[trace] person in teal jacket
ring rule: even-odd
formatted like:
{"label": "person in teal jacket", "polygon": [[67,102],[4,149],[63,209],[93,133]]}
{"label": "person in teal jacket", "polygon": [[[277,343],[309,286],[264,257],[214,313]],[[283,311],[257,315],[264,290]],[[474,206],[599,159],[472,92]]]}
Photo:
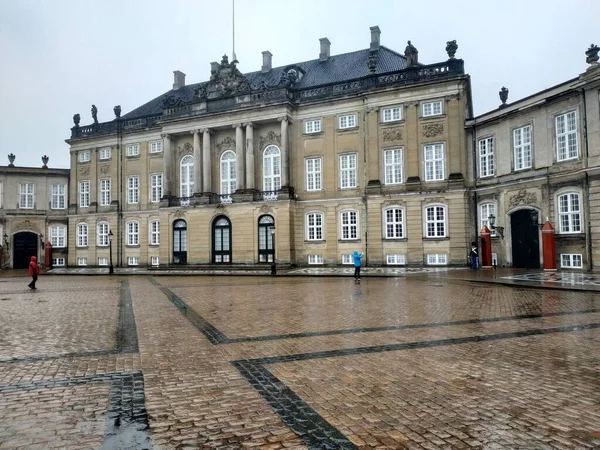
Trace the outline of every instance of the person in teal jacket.
{"label": "person in teal jacket", "polygon": [[354,269],[354,276],[355,280],[360,280],[360,272],[362,264],[362,259],[364,256],[364,254],[359,254],[358,251],[354,251],[353,255]]}

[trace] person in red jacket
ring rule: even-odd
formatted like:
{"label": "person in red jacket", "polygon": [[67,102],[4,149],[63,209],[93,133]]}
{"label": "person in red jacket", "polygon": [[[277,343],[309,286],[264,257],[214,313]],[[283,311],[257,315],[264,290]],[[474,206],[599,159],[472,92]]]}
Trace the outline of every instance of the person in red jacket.
{"label": "person in red jacket", "polygon": [[37,264],[37,260],[36,256],[32,256],[30,262],[29,269],[29,273],[32,277],[32,281],[31,282],[28,286],[32,289],[37,289],[35,285],[37,279],[40,272],[39,265]]}

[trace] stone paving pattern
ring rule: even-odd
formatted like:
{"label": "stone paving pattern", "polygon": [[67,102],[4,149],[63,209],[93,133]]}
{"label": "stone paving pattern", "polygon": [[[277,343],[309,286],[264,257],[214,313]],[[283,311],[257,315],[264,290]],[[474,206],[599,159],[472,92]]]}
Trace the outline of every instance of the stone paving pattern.
{"label": "stone paving pattern", "polygon": [[[527,448],[548,449],[600,448],[600,292],[562,291],[474,283],[438,272],[421,276],[364,279],[359,285],[349,278],[216,276],[40,277],[37,293],[26,290],[27,278],[0,278],[0,330],[0,376],[0,448],[125,448],[280,449],[284,448],[503,449]],[[125,379],[130,388],[116,388]]]}

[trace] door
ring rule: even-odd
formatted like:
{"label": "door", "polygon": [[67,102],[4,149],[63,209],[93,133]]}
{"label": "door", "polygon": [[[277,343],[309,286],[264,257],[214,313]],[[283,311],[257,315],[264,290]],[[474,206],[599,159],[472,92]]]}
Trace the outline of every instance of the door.
{"label": "door", "polygon": [[17,269],[28,268],[29,266],[31,256],[37,256],[38,252],[38,237],[35,233],[29,232],[20,232],[15,234],[13,239],[14,245],[13,253],[14,257],[13,262],[13,268]]}
{"label": "door", "polygon": [[173,264],[183,265],[187,264],[187,224],[185,220],[176,220],[173,225]]}
{"label": "door", "polygon": [[274,262],[275,251],[274,246],[275,248],[275,230],[274,217],[267,215],[260,217],[258,226],[259,260],[260,263],[270,263]]}
{"label": "door", "polygon": [[227,217],[222,216],[216,218],[213,223],[213,243],[212,247],[213,263],[218,264],[227,264],[231,263],[232,257],[231,223]]}
{"label": "door", "polygon": [[525,209],[514,212],[511,216],[512,259],[513,261],[513,267],[517,268],[536,269],[540,269],[539,252],[539,236],[538,215],[537,211],[530,209]]}

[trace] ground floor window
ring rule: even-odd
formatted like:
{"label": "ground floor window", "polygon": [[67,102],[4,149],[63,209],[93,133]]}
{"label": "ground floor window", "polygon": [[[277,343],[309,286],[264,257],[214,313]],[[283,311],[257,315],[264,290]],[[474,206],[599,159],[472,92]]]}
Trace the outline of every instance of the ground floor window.
{"label": "ground floor window", "polygon": [[386,261],[387,265],[405,265],[405,255],[403,254],[389,254],[387,255],[386,256]]}
{"label": "ground floor window", "polygon": [[65,266],[65,258],[53,258],[52,261],[52,266],[57,267],[61,266]]}
{"label": "ground floor window", "polygon": [[308,264],[313,265],[323,264],[323,256],[321,255],[308,255]]}
{"label": "ground floor window", "polygon": [[446,265],[447,263],[447,255],[445,254],[428,254],[427,257],[427,264],[430,265]]}
{"label": "ground floor window", "polygon": [[129,257],[127,258],[128,264],[128,266],[135,266],[139,265],[139,257]]}
{"label": "ground floor window", "polygon": [[108,266],[109,264],[109,258],[107,257],[99,257],[98,260],[98,265],[101,266]]}
{"label": "ground floor window", "polygon": [[151,265],[154,266],[159,266],[159,257],[157,256],[152,256],[151,259]]}
{"label": "ground floor window", "polygon": [[582,259],[582,254],[561,254],[561,268],[583,268]]}
{"label": "ground floor window", "polygon": [[353,264],[353,259],[351,254],[342,254],[342,264],[347,265]]}
{"label": "ground floor window", "polygon": [[83,257],[79,257],[78,259],[77,257],[77,265],[80,266],[87,266],[87,258]]}

